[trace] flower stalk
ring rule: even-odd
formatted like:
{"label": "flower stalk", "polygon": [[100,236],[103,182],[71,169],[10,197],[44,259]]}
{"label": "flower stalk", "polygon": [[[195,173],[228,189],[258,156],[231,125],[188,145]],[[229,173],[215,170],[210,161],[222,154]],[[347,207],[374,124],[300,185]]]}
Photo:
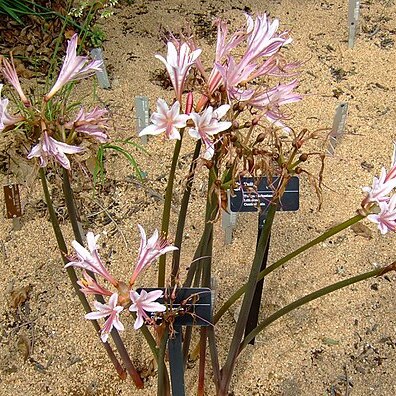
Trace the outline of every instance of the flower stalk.
{"label": "flower stalk", "polygon": [[[78,243],[83,244],[83,239],[81,233],[78,214],[75,204],[73,191],[71,186],[68,169],[63,168],[63,190],[66,204],[75,239]],[[122,360],[128,372],[132,378],[137,388],[141,390],[144,386],[143,382],[139,374],[133,364],[120,335],[117,329],[113,328],[110,333]],[[104,304],[105,301],[102,295],[96,293],[95,298],[100,304]],[[94,274],[90,271],[89,275],[94,278]],[[69,270],[70,266],[66,269]]]}
{"label": "flower stalk", "polygon": [[[180,132],[180,139],[176,141],[167,185],[163,210],[161,230],[161,236],[167,239],[169,227],[171,206],[172,200],[173,188],[175,176],[176,168],[181,148],[182,141],[183,137],[183,128]],[[158,287],[165,287],[166,265],[166,256],[162,255],[159,259]]]}
{"label": "flower stalk", "polygon": [[230,384],[232,374],[239,351],[239,346],[243,336],[254,294],[258,276],[262,262],[269,239],[270,233],[275,215],[276,211],[277,202],[272,202],[269,206],[266,220],[259,240],[257,245],[256,252],[248,280],[245,294],[238,319],[235,328],[228,355],[225,364],[221,370],[221,379],[219,389],[219,395],[226,395]]}
{"label": "flower stalk", "polygon": [[[311,248],[316,245],[335,235],[340,232],[365,218],[365,215],[359,214],[338,225],[326,231],[318,237],[278,260],[274,263],[259,273],[257,278],[257,282],[263,279],[267,275],[287,262],[295,257]],[[216,324],[227,310],[246,292],[247,288],[247,282],[237,290],[222,306],[214,316],[213,323]]]}
{"label": "flower stalk", "polygon": [[201,148],[201,139],[196,144],[196,145],[190,167],[185,189],[183,195],[181,203],[176,231],[174,245],[179,248],[173,252],[172,260],[172,264],[171,285],[174,286],[176,279],[177,279],[180,265],[181,248],[187,214],[188,205],[190,200],[191,191],[197,164],[197,159],[199,155]]}
{"label": "flower stalk", "polygon": [[[47,205],[51,223],[53,228],[57,243],[61,253],[64,264],[69,263],[66,257],[67,253],[67,248],[51,199],[45,174],[44,168],[40,168],[39,172],[42,183],[42,186],[45,200]],[[80,290],[79,286],[77,283],[77,277],[73,267],[68,267],[66,270],[75,291],[86,313],[90,313],[91,311],[90,305],[85,296]],[[103,345],[120,378],[125,380],[126,376],[126,373],[119,362],[112,349],[109,343],[105,342]],[[94,319],[92,323],[98,335],[100,332],[100,324]]]}
{"label": "flower stalk", "polygon": [[335,283],[331,285],[318,290],[303,297],[289,304],[268,317],[262,322],[244,338],[240,345],[238,354],[248,345],[251,340],[272,323],[283,316],[301,306],[335,291],[370,278],[380,276],[384,273],[395,269],[393,263],[389,266],[384,268],[379,268]]}
{"label": "flower stalk", "polygon": [[158,356],[158,377],[157,379],[158,383],[157,396],[170,396],[169,378],[165,363],[166,348],[169,336],[168,328],[165,328],[164,332],[163,332],[159,347]]}

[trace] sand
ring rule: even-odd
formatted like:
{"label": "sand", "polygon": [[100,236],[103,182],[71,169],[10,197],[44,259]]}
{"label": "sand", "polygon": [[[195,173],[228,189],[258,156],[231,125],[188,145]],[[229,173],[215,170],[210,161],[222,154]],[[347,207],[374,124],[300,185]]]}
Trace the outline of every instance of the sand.
{"label": "sand", "polygon": [[[389,167],[393,148],[395,111],[394,40],[396,7],[393,1],[363,1],[355,47],[348,50],[347,5],[346,0],[270,1],[173,1],[139,1],[117,8],[114,16],[102,23],[106,38],[103,48],[112,84],[111,90],[98,90],[98,97],[113,113],[115,130],[111,135],[116,139],[136,136],[134,101],[136,95],[148,95],[152,110],[158,96],[171,100],[172,92],[160,86],[153,75],[162,70],[162,64],[153,57],[157,53],[165,54],[164,41],[158,38],[166,30],[177,31],[188,23],[199,35],[205,61],[212,59],[214,49],[211,22],[217,16],[243,22],[243,12],[267,12],[280,19],[282,28],[291,30],[294,42],[289,51],[290,57],[303,61],[299,91],[305,95],[303,101],[290,107],[295,115],[291,123],[296,130],[330,128],[338,104],[348,102],[349,110],[344,137],[336,148],[335,155],[326,158],[322,209],[318,211],[318,201],[313,187],[305,177],[301,178],[300,211],[293,213],[281,213],[276,218],[271,242],[270,263],[300,246],[335,224],[353,216],[362,198],[361,187],[370,184],[382,166]],[[117,377],[91,325],[85,319],[62,265],[37,181],[29,190],[22,188],[24,212],[20,230],[14,230],[12,220],[2,220],[0,227],[1,256],[0,395],[152,395],[156,393],[156,376],[145,379],[145,389],[138,392],[130,379],[122,381]],[[240,357],[230,386],[234,395],[283,395],[287,396],[338,395],[395,395],[396,335],[394,284],[396,276],[392,273],[384,278],[372,279],[334,293],[292,312],[272,325]],[[132,181],[133,170],[124,159],[111,153],[107,158],[107,181],[104,189],[93,197],[88,181],[75,174],[75,189],[83,198],[80,208],[84,228],[100,234],[101,254],[116,277],[129,279],[140,243],[136,224],[141,223],[149,233],[160,227],[162,202],[174,144],[154,137],[146,147],[151,156],[132,151],[148,178],[145,188]],[[293,260],[267,278],[261,317],[310,292],[331,283],[394,261],[393,234],[381,236],[374,225],[365,222],[370,231],[346,230]],[[255,214],[239,215],[232,245],[225,245],[220,223],[215,224],[214,275],[218,285],[216,305],[220,305],[246,278],[256,244],[257,219]],[[182,260],[183,268],[188,267],[203,225],[206,173],[202,171],[194,184],[193,199],[186,225]],[[124,321],[127,328],[123,336],[138,370],[147,370],[151,362],[150,353],[139,334],[134,332],[131,318]],[[174,229],[181,193],[194,144],[190,142],[183,147],[178,169],[171,234]],[[234,323],[234,306],[216,328],[221,360],[225,358]],[[60,215],[67,213],[60,192],[60,176],[52,175],[54,202]],[[193,363],[186,373],[187,395],[196,394],[197,365]],[[156,270],[154,265],[139,282],[143,285],[155,286]],[[61,225],[69,244],[74,237],[65,220]],[[209,366],[206,395],[215,395]],[[78,88],[92,94],[90,82],[86,81]],[[312,160],[307,169],[317,171],[319,163]],[[14,293],[19,290],[23,292],[19,306]]]}

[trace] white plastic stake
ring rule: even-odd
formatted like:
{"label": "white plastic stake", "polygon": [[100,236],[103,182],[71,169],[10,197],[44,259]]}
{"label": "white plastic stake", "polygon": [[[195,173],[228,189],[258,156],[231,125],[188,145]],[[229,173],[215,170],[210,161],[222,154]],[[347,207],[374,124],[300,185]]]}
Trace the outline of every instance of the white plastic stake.
{"label": "white plastic stake", "polygon": [[348,17],[348,25],[349,29],[348,46],[349,48],[353,48],[354,46],[357,29],[358,23],[360,4],[360,0],[349,0]]}
{"label": "white plastic stake", "polygon": [[223,210],[222,213],[222,227],[225,233],[225,238],[224,242],[226,245],[232,243],[233,230],[236,228],[237,216],[237,212],[232,212],[230,209],[230,193],[231,192],[227,191],[228,203],[228,212],[227,212]]}
{"label": "white plastic stake", "polygon": [[110,83],[106,69],[104,62],[103,56],[103,52],[101,48],[95,48],[91,50],[91,55],[94,60],[101,60],[102,62],[101,70],[100,71],[96,71],[96,75],[98,80],[99,86],[106,89],[110,88]]}
{"label": "white plastic stake", "polygon": [[335,152],[335,148],[337,144],[341,139],[344,133],[348,109],[348,103],[342,102],[337,108],[333,123],[332,129],[329,136],[329,142],[328,146],[327,151],[329,155],[333,156]]}
{"label": "white plastic stake", "polygon": [[[149,125],[150,121],[150,119],[149,102],[148,97],[142,96],[136,96],[135,99],[135,103],[137,123],[137,134],[139,134],[145,127]],[[143,144],[147,144],[148,139],[147,135],[141,137],[141,143]]]}

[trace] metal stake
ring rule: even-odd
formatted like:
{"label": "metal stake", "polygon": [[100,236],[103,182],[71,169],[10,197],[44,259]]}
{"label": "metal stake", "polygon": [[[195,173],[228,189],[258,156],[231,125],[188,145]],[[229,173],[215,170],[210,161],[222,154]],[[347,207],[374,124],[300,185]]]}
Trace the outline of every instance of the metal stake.
{"label": "metal stake", "polygon": [[[149,101],[148,97],[144,96],[136,96],[135,98],[135,102],[137,122],[137,134],[139,134],[145,127],[149,125],[150,121]],[[141,143],[143,144],[147,144],[148,140],[148,139],[147,135],[141,137]]]}
{"label": "metal stake", "polygon": [[349,36],[348,39],[348,48],[353,48],[354,46],[357,29],[360,5],[360,0],[349,0],[348,17]]}
{"label": "metal stake", "polygon": [[96,74],[100,88],[108,89],[111,87],[107,72],[105,65],[103,56],[103,52],[101,48],[95,48],[91,50],[91,56],[96,60],[101,60],[102,62],[101,71],[96,71]]}
{"label": "metal stake", "polygon": [[345,102],[340,104],[337,108],[336,113],[334,118],[331,132],[329,136],[329,142],[327,150],[328,154],[333,156],[335,152],[335,148],[336,144],[340,141],[344,133],[346,121],[348,110],[348,103]]}

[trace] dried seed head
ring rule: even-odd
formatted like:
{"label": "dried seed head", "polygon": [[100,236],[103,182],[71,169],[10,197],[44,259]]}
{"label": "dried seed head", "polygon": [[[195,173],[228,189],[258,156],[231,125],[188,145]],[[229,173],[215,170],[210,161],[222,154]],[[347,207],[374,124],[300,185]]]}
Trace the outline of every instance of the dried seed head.
{"label": "dried seed head", "polygon": [[302,173],[303,171],[303,169],[302,168],[297,166],[295,169],[295,173],[298,175]]}
{"label": "dried seed head", "polygon": [[263,133],[261,133],[258,135],[254,144],[260,143],[263,142],[266,136],[266,134],[262,132]]}
{"label": "dried seed head", "polygon": [[302,163],[303,162],[307,161],[308,157],[308,154],[306,153],[304,153],[300,155],[299,159]]}
{"label": "dried seed head", "polygon": [[232,129],[239,129],[240,125],[238,121],[236,120],[235,119],[232,123]]}

